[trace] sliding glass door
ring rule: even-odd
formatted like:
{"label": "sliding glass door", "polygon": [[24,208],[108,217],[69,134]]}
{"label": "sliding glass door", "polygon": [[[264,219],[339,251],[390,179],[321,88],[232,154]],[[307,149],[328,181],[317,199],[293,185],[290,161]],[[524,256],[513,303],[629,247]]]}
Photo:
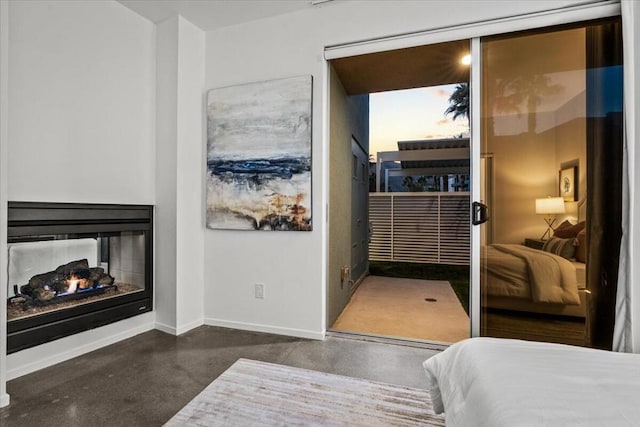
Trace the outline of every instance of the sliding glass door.
{"label": "sliding glass door", "polygon": [[489,208],[489,220],[478,234],[480,242],[480,335],[546,341],[606,348],[609,334],[612,330],[618,248],[620,240],[622,124],[622,77],[620,19],[609,20],[482,38],[477,51],[479,90],[475,91],[477,109],[481,166],[478,194]]}
{"label": "sliding glass door", "polygon": [[[547,341],[606,348],[611,347],[621,231],[622,121],[622,67],[619,4],[581,5],[492,22],[327,48],[324,56],[332,62],[328,72],[332,98],[331,130],[344,128],[349,96],[422,88],[448,99],[449,105],[436,110],[438,124],[469,118],[469,130],[444,133],[422,131],[416,136],[389,137],[390,149],[368,149],[377,161],[372,181],[377,191],[370,194],[369,261],[391,263],[444,264],[441,247],[432,247],[443,237],[470,237],[470,257],[459,238],[441,246],[460,257],[450,264],[470,265],[470,273],[444,277],[451,285],[450,299],[436,298],[431,294],[416,298],[418,310],[439,320],[427,323],[448,328],[455,322],[435,310],[447,300],[464,307],[463,336],[489,336]],[[344,230],[343,194],[340,185],[331,191],[330,231],[329,306],[328,323],[333,325],[350,296],[348,263],[337,242],[354,244]],[[433,178],[461,174],[467,198],[454,224],[444,221],[441,209],[419,202],[424,194],[411,195],[406,203],[396,203],[389,191],[449,192],[458,182]],[[332,136],[330,161],[337,173],[329,180],[336,185],[344,175],[344,145],[350,138]],[[396,121],[384,130],[409,128]],[[387,213],[399,211],[404,216],[395,220]],[[471,201],[471,226],[465,208]],[[426,123],[432,119],[424,112],[419,119]],[[337,307],[332,296],[343,295]],[[402,312],[402,319],[418,317]],[[567,25],[546,26],[551,21]],[[466,60],[470,46],[471,64]],[[391,180],[399,180],[394,190]],[[429,327],[419,326],[421,334]]]}

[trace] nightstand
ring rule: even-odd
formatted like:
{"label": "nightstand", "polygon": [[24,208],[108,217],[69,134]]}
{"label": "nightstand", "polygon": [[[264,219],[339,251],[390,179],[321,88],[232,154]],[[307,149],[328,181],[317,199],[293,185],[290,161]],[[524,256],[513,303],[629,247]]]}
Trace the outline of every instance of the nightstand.
{"label": "nightstand", "polygon": [[536,238],[525,238],[525,243],[524,241],[525,246],[536,249],[541,250],[546,242],[546,240],[544,240]]}

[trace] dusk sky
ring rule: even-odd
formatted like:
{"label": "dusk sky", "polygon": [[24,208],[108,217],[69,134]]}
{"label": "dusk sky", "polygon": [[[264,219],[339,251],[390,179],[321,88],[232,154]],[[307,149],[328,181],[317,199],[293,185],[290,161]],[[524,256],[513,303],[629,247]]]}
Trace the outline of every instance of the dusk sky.
{"label": "dusk sky", "polygon": [[468,132],[468,122],[466,118],[459,117],[456,121],[452,121],[452,113],[445,117],[444,112],[449,106],[448,100],[456,85],[444,85],[433,87],[376,93],[370,94],[370,152],[375,159],[377,151],[397,151],[397,141],[423,139],[431,139],[446,138]]}

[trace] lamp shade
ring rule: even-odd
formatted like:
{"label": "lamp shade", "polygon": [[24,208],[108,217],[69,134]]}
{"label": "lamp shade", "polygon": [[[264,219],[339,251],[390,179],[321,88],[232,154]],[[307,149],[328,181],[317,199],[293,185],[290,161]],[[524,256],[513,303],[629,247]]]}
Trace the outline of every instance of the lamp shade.
{"label": "lamp shade", "polygon": [[535,200],[536,204],[536,214],[556,214],[565,213],[565,205],[563,197],[548,197],[546,198],[540,198]]}

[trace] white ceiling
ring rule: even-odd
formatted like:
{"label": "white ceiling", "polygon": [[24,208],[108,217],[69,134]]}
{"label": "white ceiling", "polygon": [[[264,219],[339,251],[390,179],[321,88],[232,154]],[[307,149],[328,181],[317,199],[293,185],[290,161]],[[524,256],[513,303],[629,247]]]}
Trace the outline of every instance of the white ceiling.
{"label": "white ceiling", "polygon": [[178,14],[205,31],[285,14],[314,7],[316,1],[308,0],[117,0],[123,5],[155,23],[162,21]]}

